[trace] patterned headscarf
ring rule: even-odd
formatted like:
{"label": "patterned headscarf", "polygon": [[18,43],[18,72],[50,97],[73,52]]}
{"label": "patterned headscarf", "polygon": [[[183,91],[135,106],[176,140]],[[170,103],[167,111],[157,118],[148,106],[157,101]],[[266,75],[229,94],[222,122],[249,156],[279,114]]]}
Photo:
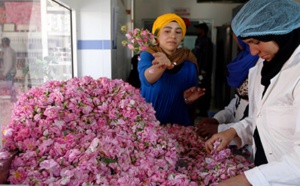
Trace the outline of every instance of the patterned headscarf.
{"label": "patterned headscarf", "polygon": [[157,36],[159,36],[160,31],[164,26],[173,21],[176,21],[178,23],[182,30],[182,35],[183,39],[186,33],[186,26],[184,21],[181,17],[176,14],[172,13],[166,13],[168,14],[164,14],[158,17],[157,18],[154,23],[152,29],[152,33],[156,35]]}

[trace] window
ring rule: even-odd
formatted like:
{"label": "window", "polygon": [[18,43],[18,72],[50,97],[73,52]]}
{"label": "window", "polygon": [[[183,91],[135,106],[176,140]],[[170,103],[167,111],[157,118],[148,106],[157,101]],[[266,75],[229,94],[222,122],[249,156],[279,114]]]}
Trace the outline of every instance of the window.
{"label": "window", "polygon": [[[51,80],[66,80],[73,77],[73,68],[71,24],[71,10],[55,1],[49,0],[19,1],[8,0],[0,2],[0,27],[1,39],[5,38],[1,43],[0,61],[0,126],[8,125],[9,123],[14,104],[20,97],[24,93],[34,87],[40,86],[44,83]],[[16,60],[6,60],[15,54]]]}

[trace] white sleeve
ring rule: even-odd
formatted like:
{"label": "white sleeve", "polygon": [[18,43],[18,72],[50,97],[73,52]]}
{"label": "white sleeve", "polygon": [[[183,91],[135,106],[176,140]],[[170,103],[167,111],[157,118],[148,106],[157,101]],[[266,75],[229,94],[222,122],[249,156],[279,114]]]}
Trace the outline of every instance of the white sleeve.
{"label": "white sleeve", "polygon": [[219,124],[218,127],[218,133],[226,130],[230,128],[230,126],[231,126],[235,123],[229,123],[227,124]]}
{"label": "white sleeve", "polygon": [[295,186],[299,185],[300,178],[299,161],[299,156],[296,158],[295,154],[293,153],[289,155],[287,155],[279,161],[270,162],[266,164],[259,166],[244,172],[245,175],[248,181],[254,186],[277,186],[288,185]]}
{"label": "white sleeve", "polygon": [[252,121],[252,117],[250,115],[242,120],[238,122],[237,122],[230,126],[230,128],[234,128],[236,130],[238,137],[235,138],[234,141],[238,147],[239,148],[240,148],[248,144],[248,145],[252,145],[253,139]]}
{"label": "white sleeve", "polygon": [[[300,184],[300,95],[300,85],[293,89],[294,93],[294,99],[293,104],[295,111],[296,109],[295,117],[291,116],[295,121],[295,125],[291,124],[292,125],[293,135],[291,136],[287,136],[287,138],[292,138],[291,144],[292,146],[292,150],[285,154],[281,157],[268,162],[268,163],[257,167],[257,168],[245,172],[245,175],[249,181],[253,186],[268,185],[276,186],[287,185],[295,185],[295,186]],[[282,123],[284,124],[284,120]]]}
{"label": "white sleeve", "polygon": [[[295,186],[300,185],[300,95],[300,84],[295,87],[288,87],[292,89],[294,99],[292,105],[295,112],[283,114],[282,118],[289,115],[294,121],[295,122],[285,123],[284,119],[283,121],[276,121],[280,124],[282,122],[282,125],[290,125],[294,135],[288,136],[285,137],[291,140],[290,145],[293,147],[287,153],[284,149],[285,147],[278,146],[277,152],[281,150],[286,152],[280,157],[273,158],[273,160],[268,162],[267,164],[261,165],[250,170],[244,172],[246,177],[250,183],[254,186],[279,186],[286,185]],[[279,131],[279,135],[281,135]]]}
{"label": "white sleeve", "polygon": [[231,123],[234,122],[234,114],[236,110],[235,106],[237,98],[237,95],[235,95],[235,96],[226,107],[222,110],[216,113],[213,117],[214,118],[221,124]]}
{"label": "white sleeve", "polygon": [[[219,124],[218,127],[218,133],[224,131],[228,129],[233,125],[236,123],[229,123],[227,124]],[[229,145],[236,145],[234,141],[231,141]]]}
{"label": "white sleeve", "polygon": [[240,148],[246,145],[246,144],[251,145],[252,145],[252,120],[249,116],[239,121],[235,121],[236,108],[236,102],[239,96],[235,94],[235,98],[234,98],[230,101],[229,105],[225,107],[225,109],[217,113],[217,114],[213,117],[219,121],[218,132],[221,132],[226,130],[230,128],[234,128],[236,131],[238,136],[240,136],[234,139],[234,143]]}

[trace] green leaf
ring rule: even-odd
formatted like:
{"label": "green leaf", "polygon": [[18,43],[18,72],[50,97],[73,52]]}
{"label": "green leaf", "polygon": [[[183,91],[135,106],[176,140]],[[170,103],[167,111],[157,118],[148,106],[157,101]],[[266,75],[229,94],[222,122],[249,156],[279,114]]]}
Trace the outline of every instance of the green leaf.
{"label": "green leaf", "polygon": [[154,33],[154,36],[157,36],[160,29],[158,28],[157,28]]}
{"label": "green leaf", "polygon": [[114,163],[118,161],[115,159],[111,159],[107,157],[103,157],[105,158],[101,158],[103,159],[101,160],[107,164]]}

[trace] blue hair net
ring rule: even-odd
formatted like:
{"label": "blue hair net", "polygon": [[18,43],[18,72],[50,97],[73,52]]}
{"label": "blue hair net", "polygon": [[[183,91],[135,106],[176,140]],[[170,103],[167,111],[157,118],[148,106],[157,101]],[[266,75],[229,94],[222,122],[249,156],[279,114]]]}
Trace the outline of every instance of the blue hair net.
{"label": "blue hair net", "polygon": [[300,27],[300,4],[292,0],[251,0],[244,5],[234,18],[231,23],[232,29],[235,34],[240,37],[262,36],[269,35],[281,35],[289,33],[295,29]]}

